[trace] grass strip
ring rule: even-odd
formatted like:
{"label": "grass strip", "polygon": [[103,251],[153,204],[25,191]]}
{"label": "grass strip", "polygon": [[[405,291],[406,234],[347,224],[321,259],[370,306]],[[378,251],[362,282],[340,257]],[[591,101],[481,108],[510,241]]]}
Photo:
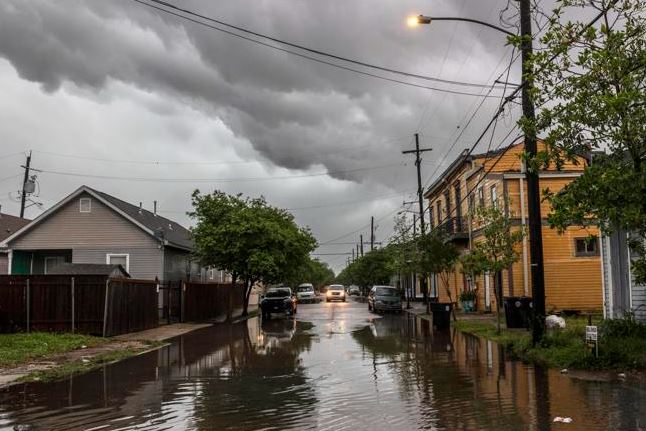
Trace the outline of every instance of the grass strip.
{"label": "grass strip", "polygon": [[81,348],[84,346],[89,347],[97,346],[106,342],[103,338],[77,334],[33,332],[33,333],[0,334],[0,367],[8,367],[23,364],[35,359],[63,353]]}
{"label": "grass strip", "polygon": [[646,370],[646,325],[640,325],[629,317],[625,319],[618,319],[592,322],[599,326],[600,333],[599,348],[599,357],[595,357],[594,352],[584,342],[587,319],[581,318],[566,318],[566,329],[548,330],[540,344],[532,346],[531,335],[528,331],[503,329],[498,333],[494,322],[464,320],[456,322],[456,326],[460,331],[484,337],[500,344],[514,357],[525,362],[560,369],[567,368],[585,370]]}

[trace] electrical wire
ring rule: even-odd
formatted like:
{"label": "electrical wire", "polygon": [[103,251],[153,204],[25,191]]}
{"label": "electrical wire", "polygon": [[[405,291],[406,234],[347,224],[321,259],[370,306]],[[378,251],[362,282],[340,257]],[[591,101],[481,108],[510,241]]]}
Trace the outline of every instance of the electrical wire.
{"label": "electrical wire", "polygon": [[377,166],[358,168],[346,170],[330,171],[319,173],[287,176],[267,177],[250,177],[228,178],[170,178],[160,177],[156,178],[150,177],[132,177],[105,175],[89,174],[48,170],[46,169],[39,169],[40,172],[54,175],[78,177],[127,181],[157,182],[170,183],[197,182],[217,182],[222,183],[237,182],[269,181],[313,177],[328,176],[336,174],[348,173],[402,166],[402,163]]}
{"label": "electrical wire", "polygon": [[[349,63],[372,69],[408,77],[447,84],[471,87],[488,88],[488,84],[473,83],[454,80],[450,80],[407,72],[395,69],[384,67],[315,49],[257,32],[210,17],[185,8],[181,8],[169,2],[161,0],[147,0],[147,2],[154,3],[165,8],[160,8],[140,0],[132,0],[142,4],[169,13],[166,8],[205,20],[248,34],[264,39],[314,54]],[[186,16],[179,14],[173,14],[173,15],[182,17]],[[254,38],[252,41],[258,42]]]}

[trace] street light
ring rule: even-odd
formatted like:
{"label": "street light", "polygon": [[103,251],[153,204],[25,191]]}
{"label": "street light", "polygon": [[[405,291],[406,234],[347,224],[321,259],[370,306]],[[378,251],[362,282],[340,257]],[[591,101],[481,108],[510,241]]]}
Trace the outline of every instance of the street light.
{"label": "street light", "polygon": [[[544,332],[545,310],[545,295],[542,232],[542,222],[540,208],[541,202],[538,171],[531,169],[526,169],[526,173],[528,197],[528,216],[530,248],[532,290],[534,318],[533,318],[532,337],[535,345],[540,340]],[[533,52],[532,41],[532,29],[531,4],[530,0],[519,0],[520,20],[522,73],[523,81],[519,89],[514,92],[515,95],[518,90],[522,90],[522,102],[523,116],[532,122],[535,118],[535,110],[530,94],[532,90],[532,81],[525,79],[533,75],[530,59]],[[409,26],[416,26],[420,24],[429,24],[433,21],[459,21],[473,23],[491,28],[513,37],[517,35],[505,29],[486,22],[468,18],[454,17],[433,17],[421,15],[408,18],[407,22]],[[524,139],[525,151],[529,160],[535,159],[537,154],[537,139],[536,132],[529,127],[525,132]]]}
{"label": "street light", "polygon": [[469,18],[455,17],[434,17],[422,15],[407,17],[407,25],[410,27],[415,27],[422,24],[430,25],[432,21],[457,21],[474,23],[488,27],[497,30],[506,34],[510,36],[515,36],[517,35],[501,27],[482,21],[474,19]]}

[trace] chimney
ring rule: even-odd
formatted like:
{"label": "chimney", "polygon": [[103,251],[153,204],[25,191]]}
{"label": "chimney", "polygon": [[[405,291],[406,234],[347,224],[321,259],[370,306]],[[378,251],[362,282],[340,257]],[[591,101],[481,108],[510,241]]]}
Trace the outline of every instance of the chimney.
{"label": "chimney", "polygon": [[154,210],[153,212],[154,216],[157,216],[157,202],[155,199],[154,204]]}
{"label": "chimney", "polygon": [[142,214],[143,210],[143,205],[141,201],[140,203],[138,213],[141,214]]}

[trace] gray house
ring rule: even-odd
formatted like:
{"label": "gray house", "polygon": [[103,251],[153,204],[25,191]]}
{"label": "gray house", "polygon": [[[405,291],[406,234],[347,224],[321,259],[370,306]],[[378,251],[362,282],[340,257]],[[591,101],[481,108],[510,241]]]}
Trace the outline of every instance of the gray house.
{"label": "gray house", "polygon": [[199,266],[191,260],[192,243],[189,231],[178,223],[142,208],[86,186],[82,186],[34,220],[7,237],[0,245],[8,251],[10,274],[46,274],[62,263],[120,265],[133,279],[158,279],[162,281],[174,281],[184,279],[198,279],[202,276]]}
{"label": "gray house", "polygon": [[[2,213],[0,210],[0,244],[7,238],[29,223],[30,220]],[[8,264],[8,250],[0,246],[0,274],[8,274],[9,269]]]}
{"label": "gray house", "polygon": [[628,312],[633,312],[637,321],[646,323],[646,285],[636,283],[631,272],[631,251],[628,245],[629,234],[623,230],[617,230],[610,235],[601,237],[601,244],[604,314],[604,318],[620,318]]}

